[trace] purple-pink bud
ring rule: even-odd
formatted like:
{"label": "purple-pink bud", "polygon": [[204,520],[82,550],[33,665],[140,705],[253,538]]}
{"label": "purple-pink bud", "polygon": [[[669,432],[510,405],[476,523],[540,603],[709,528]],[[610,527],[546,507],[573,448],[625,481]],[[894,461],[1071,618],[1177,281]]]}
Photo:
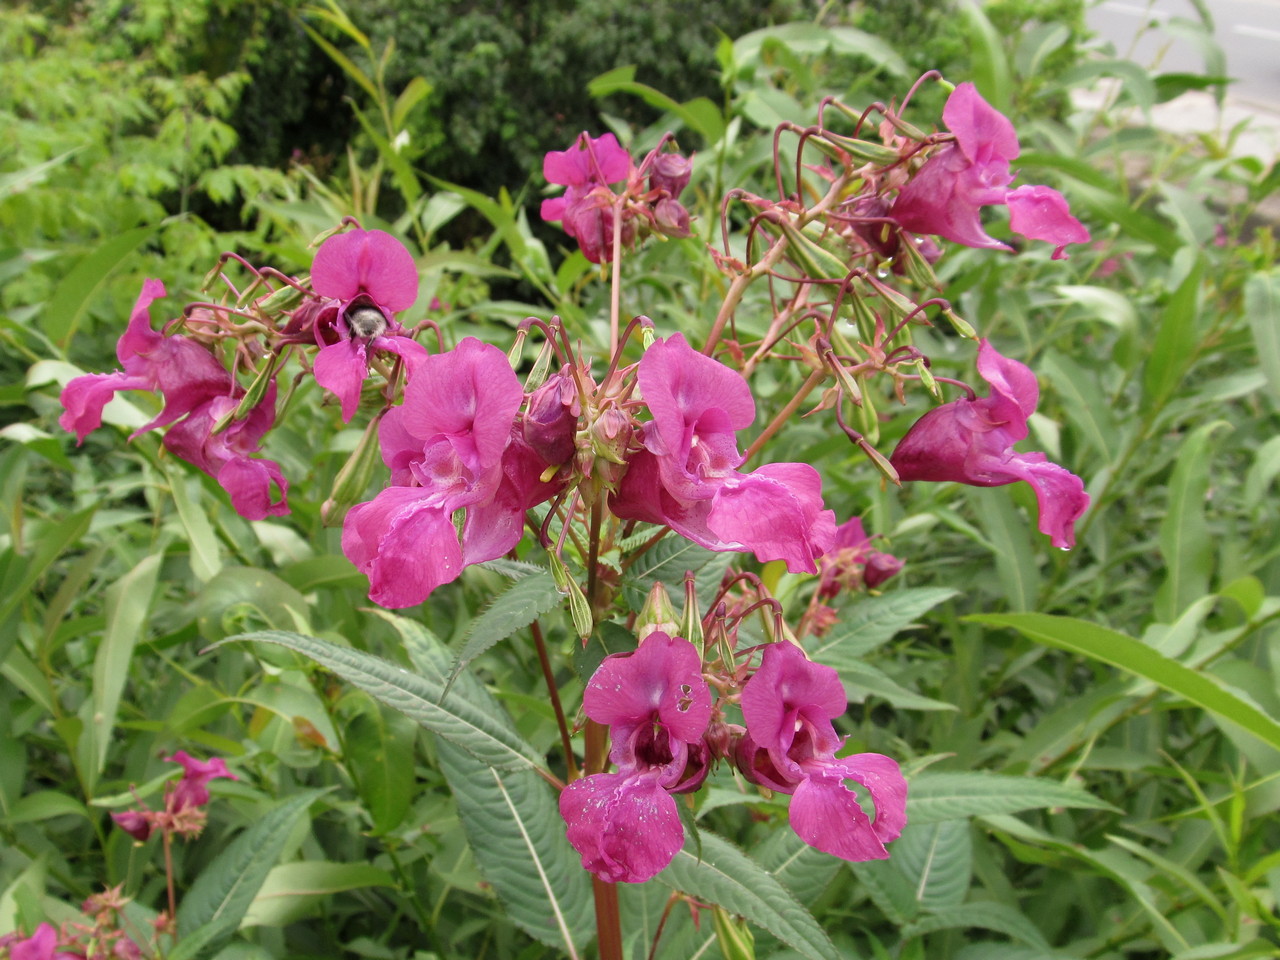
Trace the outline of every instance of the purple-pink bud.
{"label": "purple-pink bud", "polygon": [[662,153],[654,158],[650,171],[649,182],[651,190],[665,190],[672,200],[677,199],[690,181],[692,170],[692,161],[678,153]]}

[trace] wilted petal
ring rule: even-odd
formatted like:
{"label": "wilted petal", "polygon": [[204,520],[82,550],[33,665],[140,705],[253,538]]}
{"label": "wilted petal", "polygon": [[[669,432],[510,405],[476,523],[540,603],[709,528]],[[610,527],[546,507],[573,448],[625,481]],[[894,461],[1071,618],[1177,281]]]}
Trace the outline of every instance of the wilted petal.
{"label": "wilted petal", "polygon": [[594,774],[569,784],[560,794],[559,809],[568,826],[568,840],[581,856],[582,867],[606,882],[639,883],[652,878],[669,864],[683,844],[683,831],[674,799],[651,777],[614,774]]}

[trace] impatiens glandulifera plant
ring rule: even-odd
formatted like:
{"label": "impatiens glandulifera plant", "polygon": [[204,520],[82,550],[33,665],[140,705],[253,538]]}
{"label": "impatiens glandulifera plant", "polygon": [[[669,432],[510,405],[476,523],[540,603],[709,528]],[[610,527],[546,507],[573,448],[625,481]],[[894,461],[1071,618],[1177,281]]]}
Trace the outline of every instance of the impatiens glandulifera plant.
{"label": "impatiens glandulifera plant", "polygon": [[[1040,454],[1015,452],[1039,397],[1031,370],[998,354],[948,302],[933,268],[949,241],[1008,254],[981,224],[983,207],[1006,205],[1012,232],[1054,244],[1053,256],[1090,236],[1050,187],[1008,188],[1019,146],[1011,123],[964,83],[952,92],[943,117],[949,132],[927,134],[906,118],[914,87],[897,106],[857,110],[825,100],[813,125],[783,124],[774,136],[775,197],[733,188],[722,199],[719,243],[708,250],[724,291],[705,330],[659,329],[643,315],[624,323],[624,257],[647,241],[688,240],[693,224],[680,199],[698,172],[669,135],[638,161],[613,135],[582,136],[544,159],[546,181],[565,190],[541,206],[591,262],[610,265],[608,347],[593,356],[590,335],[551,317],[529,317],[501,347],[466,335],[450,345],[435,323],[415,317],[418,277],[416,256],[392,235],[348,221],[320,238],[309,277],[292,277],[226,253],[209,276],[218,298],[191,304],[160,333],[147,312],[164,290],[148,280],[117,350],[123,371],[73,379],[63,392],[63,426],[83,440],[116,390],[158,392],[164,407],[143,430],[166,428],[163,448],[218,479],[243,517],[283,514],[286,481],[275,461],[252,458],[277,419],[276,403],[309,376],[338,403],[341,422],[372,412],[364,438],[324,499],[323,517],[342,526],[342,550],[369,582],[369,599],[386,608],[417,607],[474,564],[518,558],[513,577],[528,578],[535,564],[558,586],[576,633],[595,650],[607,631],[615,646],[588,678],[581,706],[582,749],[537,618],[530,627],[559,727],[561,755],[537,770],[557,791],[567,839],[593,878],[600,957],[623,956],[616,883],[642,883],[666,871],[692,841],[684,811],[715,777],[787,802],[790,825],[806,844],[847,861],[884,859],[906,824],[907,784],[895,759],[875,753],[846,754],[836,725],[848,707],[839,674],[809,658],[804,645],[833,629],[841,592],[883,589],[904,563],[872,543],[859,517],[838,526],[815,467],[761,457],[797,417],[822,418],[867,456],[867,484],[941,480],[986,487],[1025,480],[1036,489],[1042,533],[1066,547],[1089,500],[1079,479]],[[659,581],[642,610],[620,585],[637,560],[674,537],[731,557],[718,583],[685,575],[683,611],[675,613]],[[912,334],[944,321],[974,353],[990,397],[934,372]],[[876,448],[885,411],[911,389],[937,400],[887,457]],[[754,284],[769,289],[762,333],[740,335],[735,317]],[[748,442],[766,369],[769,384],[795,383]],[[786,596],[804,610],[785,611],[764,565],[775,565],[795,580]],[[199,807],[205,767],[169,797],[191,797],[173,817]],[[161,814],[118,814],[120,825],[139,837]],[[538,357],[522,381],[518,375],[527,341],[540,338]],[[412,714],[385,683],[364,688]],[[420,711],[414,718],[447,739],[452,731]],[[565,950],[576,958],[580,938],[563,928]],[[872,112],[880,114],[875,140],[863,131]],[[327,642],[304,637],[313,654]],[[950,385],[965,395],[943,403]]]}

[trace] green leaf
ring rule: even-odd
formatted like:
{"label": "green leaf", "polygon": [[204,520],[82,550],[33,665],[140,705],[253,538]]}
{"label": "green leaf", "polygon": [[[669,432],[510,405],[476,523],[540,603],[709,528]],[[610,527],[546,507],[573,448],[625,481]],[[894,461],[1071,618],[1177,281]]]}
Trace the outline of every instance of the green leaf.
{"label": "green leaf", "polygon": [[1273,397],[1280,400],[1280,274],[1272,271],[1254,273],[1246,279],[1244,292],[1245,314],[1248,318],[1260,364]]}
{"label": "green leaf", "polygon": [[889,44],[874,35],[849,27],[832,27],[810,22],[795,22],[752,31],[733,42],[733,59],[740,63],[759,60],[767,42],[779,42],[794,53],[805,55],[819,55],[829,50],[839,54],[862,57],[896,77],[905,78],[910,72],[904,60]]}
{"label": "green leaf", "polygon": [[366,700],[367,708],[351,719],[343,731],[344,756],[356,781],[361,799],[373,822],[373,834],[384,835],[399,826],[412,806],[415,780],[414,757],[417,728],[409,719],[394,711],[385,711],[375,703]]}
{"label": "green leaf", "polygon": [[410,164],[358,108],[353,108],[353,112],[366,133],[374,143],[382,159],[386,162],[407,205],[411,205],[422,195],[422,188],[417,175]]}
{"label": "green leaf", "polygon": [[[961,904],[968,890],[972,869],[972,845],[968,818],[926,823],[909,823],[899,838],[892,843],[890,860],[884,864],[902,873],[914,885],[916,901],[926,910],[937,910]],[[868,864],[874,869],[878,864]]]}
{"label": "green leaf", "polygon": [[998,901],[977,901],[941,908],[903,927],[900,933],[904,939],[915,937],[945,929],[983,929],[1002,933],[1036,948],[1046,955],[1053,953],[1052,948],[1036,925],[1013,906]]}
{"label": "green leaf", "polygon": [[291,833],[310,805],[326,791],[310,790],[295,795],[275,806],[237,837],[203,869],[182,899],[177,915],[177,924],[181,939],[177,947],[169,953],[168,960],[188,960],[213,954],[229,940],[241,923],[271,870],[283,851]]}
{"label": "green leaf", "polygon": [[917,826],[979,815],[1019,812],[1023,810],[1055,807],[1084,808],[1114,810],[1112,806],[1092,796],[1079,787],[1045,779],[976,772],[920,774],[910,780],[907,807],[908,823]]}
{"label": "green leaf", "polygon": [[666,585],[678,612],[683,610],[683,582],[686,571],[695,573],[700,600],[710,601],[707,591],[717,588],[724,571],[732,558],[731,554],[714,552],[674,534],[670,534],[638,558],[627,571],[623,584],[625,598],[634,611],[640,609],[654,583],[660,581]]}
{"label": "green leaf", "polygon": [[[372,81],[360,68],[336,47],[328,41],[317,31],[307,23],[299,21],[306,32],[317,45],[350,77],[361,86],[370,97],[376,101],[380,98],[377,89]],[[332,18],[325,17],[332,22]]]}
{"label": "green leaf", "polygon": [[934,607],[956,595],[957,591],[947,588],[928,587],[896,590],[876,597],[870,596],[860,599],[842,611],[839,622],[811,653],[813,660],[838,668],[848,658],[860,657],[882,646]]}
{"label": "green leaf", "polygon": [[222,566],[221,552],[216,535],[205,510],[198,508],[191,495],[191,488],[203,490],[198,484],[188,482],[188,478],[182,470],[171,469],[166,461],[164,468],[180,520],[186,532],[190,550],[190,559],[193,575],[202,583],[207,582],[218,573]]}
{"label": "green leaf", "polygon": [[395,887],[395,881],[388,872],[370,864],[320,861],[298,861],[271,868],[244,916],[241,926],[282,926],[313,914],[323,899],[335,893],[371,887]]}
{"label": "green leaf", "polygon": [[996,570],[1005,599],[1012,610],[1034,610],[1040,591],[1041,576],[1033,550],[1027,522],[1016,507],[1009,486],[1002,489],[966,487],[964,492],[979,520],[979,524],[992,545]]}
{"label": "green leaf", "polygon": [[457,658],[446,684],[446,690],[470,662],[498,643],[532,623],[541,616],[560,605],[564,598],[557,588],[552,575],[545,570],[518,580],[502,593],[471,623],[466,640]]}
{"label": "green leaf", "polygon": [[[96,507],[90,507],[54,524],[45,525],[38,539],[32,541],[30,554],[18,554],[11,548],[0,552],[0,617],[0,627],[4,624],[23,601],[29,599],[31,588],[57,558],[80,539],[89,529]],[[6,658],[9,650],[17,638],[17,630],[0,630],[0,663]]]}
{"label": "green leaf", "polygon": [[40,790],[22,797],[17,801],[4,819],[9,824],[36,822],[59,816],[74,815],[92,819],[83,803],[67,794],[50,790]]}
{"label": "green leaf", "polygon": [[154,594],[163,553],[156,552],[146,558],[106,591],[106,628],[94,658],[92,695],[85,705],[91,709],[84,717],[85,729],[79,744],[78,768],[88,794],[93,794],[111,742],[120,701],[127,679],[135,645],[143,632]]}
{"label": "green leaf", "polygon": [[[550,945],[571,944],[581,946],[581,932],[591,928],[592,897],[589,876],[581,868],[579,858],[568,843],[556,799],[548,784],[531,769],[499,772],[443,739],[435,744],[441,768],[458,802],[459,815],[478,867],[507,908],[510,918],[533,936]],[[378,613],[398,631],[412,662],[428,682],[443,684],[452,658],[446,645],[418,623],[389,612]],[[508,713],[473,675],[463,672],[449,698],[465,702],[515,740],[519,739]]]}
{"label": "green leaf", "polygon": [[489,766],[510,769],[540,766],[541,758],[503,722],[481,707],[454,693],[444,696],[444,679],[419,677],[394,664],[369,654],[313,637],[282,631],[260,631],[238,635],[222,643],[248,641],[278,644],[303,654],[420,725],[458,744]]}
{"label": "green leaf", "polygon": [[1204,270],[1204,260],[1197,260],[1194,266],[1171,295],[1160,317],[1153,346],[1143,372],[1143,392],[1147,403],[1161,403],[1169,397],[1181,381],[1194,353],[1201,278]]}
{"label": "green leaf", "polygon": [[1224,687],[1214,678],[1186,667],[1124,634],[1074,618],[1028,613],[975,615],[965,619],[991,626],[1014,628],[1032,640],[1116,666],[1148,680],[1184,699],[1240,726],[1274,748],[1280,749],[1280,724],[1257,707]]}
{"label": "green leaf", "polygon": [[791,829],[775,829],[753,852],[755,859],[802,903],[814,903],[840,870],[843,861],[806,844]]}
{"label": "green leaf", "polygon": [[618,93],[627,93],[635,95],[651,106],[671,113],[692,131],[702,135],[709,145],[717,143],[723,135],[725,127],[720,109],[706,97],[700,97],[685,103],[678,102],[655,88],[634,81],[635,66],[624,66],[597,77],[588,83],[588,92],[592,97],[599,98]]}
{"label": "green leaf", "polygon": [[841,960],[842,956],[808,910],[773,876],[728,841],[706,831],[701,831],[702,857],[698,857],[691,839],[687,839],[684,847],[657,879],[675,889],[749,919],[810,960]]}
{"label": "green leaf", "polygon": [[152,225],[132,229],[111,237],[79,261],[61,281],[42,310],[41,325],[47,335],[62,346],[66,346],[93,299],[111,274],[136,250],[154,235],[161,225]]}
{"label": "green leaf", "polygon": [[592,901],[590,880],[567,839],[554,792],[548,784],[530,770],[503,772],[485,767],[465,751],[443,740],[436,745],[441,769],[458,804],[458,812],[479,869],[506,907],[507,917],[532,936],[551,946],[583,946],[584,934],[591,929]]}
{"label": "green leaf", "polygon": [[[201,590],[194,603],[200,635],[208,641],[222,640],[234,631],[261,623],[278,628],[306,626],[308,605],[303,595],[273,574],[260,568],[234,567],[229,566],[221,569]],[[257,622],[245,623],[245,615],[250,612],[257,615]]]}
{"label": "green leaf", "polygon": [[970,61],[975,85],[984,98],[999,111],[1006,114],[1011,112],[1013,89],[1011,70],[1003,45],[1003,39],[975,0],[963,0],[959,7],[973,55]]}
{"label": "green leaf", "polygon": [[1223,427],[1230,429],[1230,424],[1220,420],[1200,426],[1182,443],[1168,488],[1168,503],[1159,529],[1158,540],[1167,571],[1164,581],[1156,592],[1154,604],[1156,619],[1162,623],[1173,623],[1188,606],[1208,593],[1215,549],[1205,512],[1210,479],[1210,466],[1213,460],[1210,442]]}
{"label": "green leaf", "polygon": [[392,116],[392,125],[397,132],[405,128],[405,121],[412,110],[423,99],[430,94],[432,87],[422,76],[415,76],[408,83],[397,98],[393,107]]}

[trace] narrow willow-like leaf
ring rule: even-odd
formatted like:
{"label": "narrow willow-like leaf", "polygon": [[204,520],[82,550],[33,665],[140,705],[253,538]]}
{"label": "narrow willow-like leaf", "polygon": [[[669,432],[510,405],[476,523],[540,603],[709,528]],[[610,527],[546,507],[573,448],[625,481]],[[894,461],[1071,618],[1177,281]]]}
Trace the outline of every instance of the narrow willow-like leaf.
{"label": "narrow willow-like leaf", "polygon": [[1230,425],[1223,421],[1215,421],[1196,428],[1182,445],[1168,487],[1168,503],[1159,529],[1158,542],[1168,572],[1155,597],[1155,614],[1160,623],[1172,624],[1188,606],[1208,593],[1215,549],[1205,514],[1205,501],[1209,486],[1209,468],[1212,461],[1210,445],[1216,433]]}
{"label": "narrow willow-like leaf", "polygon": [[42,311],[41,326],[49,338],[65,346],[69,341],[96,294],[119,265],[158,230],[160,224],[142,226],[113,235],[77,263],[59,284]]}
{"label": "narrow willow-like leaf", "polygon": [[205,867],[183,897],[177,915],[177,925],[181,939],[178,946],[169,954],[169,960],[189,960],[214,953],[232,937],[280,855],[296,822],[324,791],[310,790],[293,796],[273,808],[235,839]]}
{"label": "narrow willow-like leaf", "polygon": [[731,843],[704,830],[701,835],[703,856],[698,857],[690,840],[669,865],[657,878],[675,889],[749,919],[810,960],[850,960],[840,954],[809,911],[775,878]]}
{"label": "narrow willow-like leaf", "polygon": [[222,642],[245,641],[273,643],[300,652],[422,726],[458,744],[487,765],[506,769],[539,766],[542,759],[504,723],[482,707],[455,694],[444,697],[444,684],[440,679],[415,676],[402,668],[372,655],[313,637],[282,631],[260,631],[239,635]]}
{"label": "narrow willow-like leaf", "polygon": [[811,653],[812,658],[821,663],[838,666],[842,658],[857,658],[877,649],[935,606],[954,596],[957,590],[931,587],[896,590],[878,597],[867,597],[852,605],[842,616],[838,624]]}
{"label": "narrow willow-like leaf", "polygon": [[1172,294],[1160,318],[1151,353],[1143,370],[1143,391],[1148,403],[1158,403],[1168,398],[1182,380],[1194,352],[1201,280],[1204,270],[1204,261],[1197,262]]}
{"label": "narrow willow-like leaf", "polygon": [[1001,489],[966,487],[964,492],[979,520],[979,525],[992,545],[996,572],[1008,606],[1016,611],[1035,609],[1040,590],[1041,577],[1032,548],[1031,535],[1027,521],[1014,504],[1012,488],[1006,486]]}
{"label": "narrow willow-like leaf", "polygon": [[1238,725],[1276,749],[1280,749],[1280,723],[1252,704],[1223,686],[1214,678],[1191,669],[1124,634],[1078,619],[1034,613],[978,615],[966,618],[974,622],[1016,629],[1032,640],[1116,666],[1149,680],[1176,695]]}
{"label": "narrow willow-like leaf", "polygon": [[552,575],[545,570],[517,580],[491,603],[471,624],[467,638],[446,683],[446,690],[452,685],[459,674],[470,662],[492,647],[559,605],[564,598],[557,588]]}
{"label": "narrow willow-like leaf", "polygon": [[1244,283],[1245,314],[1248,318],[1260,364],[1274,398],[1280,399],[1280,273],[1273,271],[1252,274]]}
{"label": "narrow willow-like leaf", "polygon": [[1114,808],[1077,787],[1046,779],[1000,775],[981,772],[919,774],[910,781],[907,808],[909,824],[917,826],[977,815],[985,815],[1051,807],[1110,809]]}

